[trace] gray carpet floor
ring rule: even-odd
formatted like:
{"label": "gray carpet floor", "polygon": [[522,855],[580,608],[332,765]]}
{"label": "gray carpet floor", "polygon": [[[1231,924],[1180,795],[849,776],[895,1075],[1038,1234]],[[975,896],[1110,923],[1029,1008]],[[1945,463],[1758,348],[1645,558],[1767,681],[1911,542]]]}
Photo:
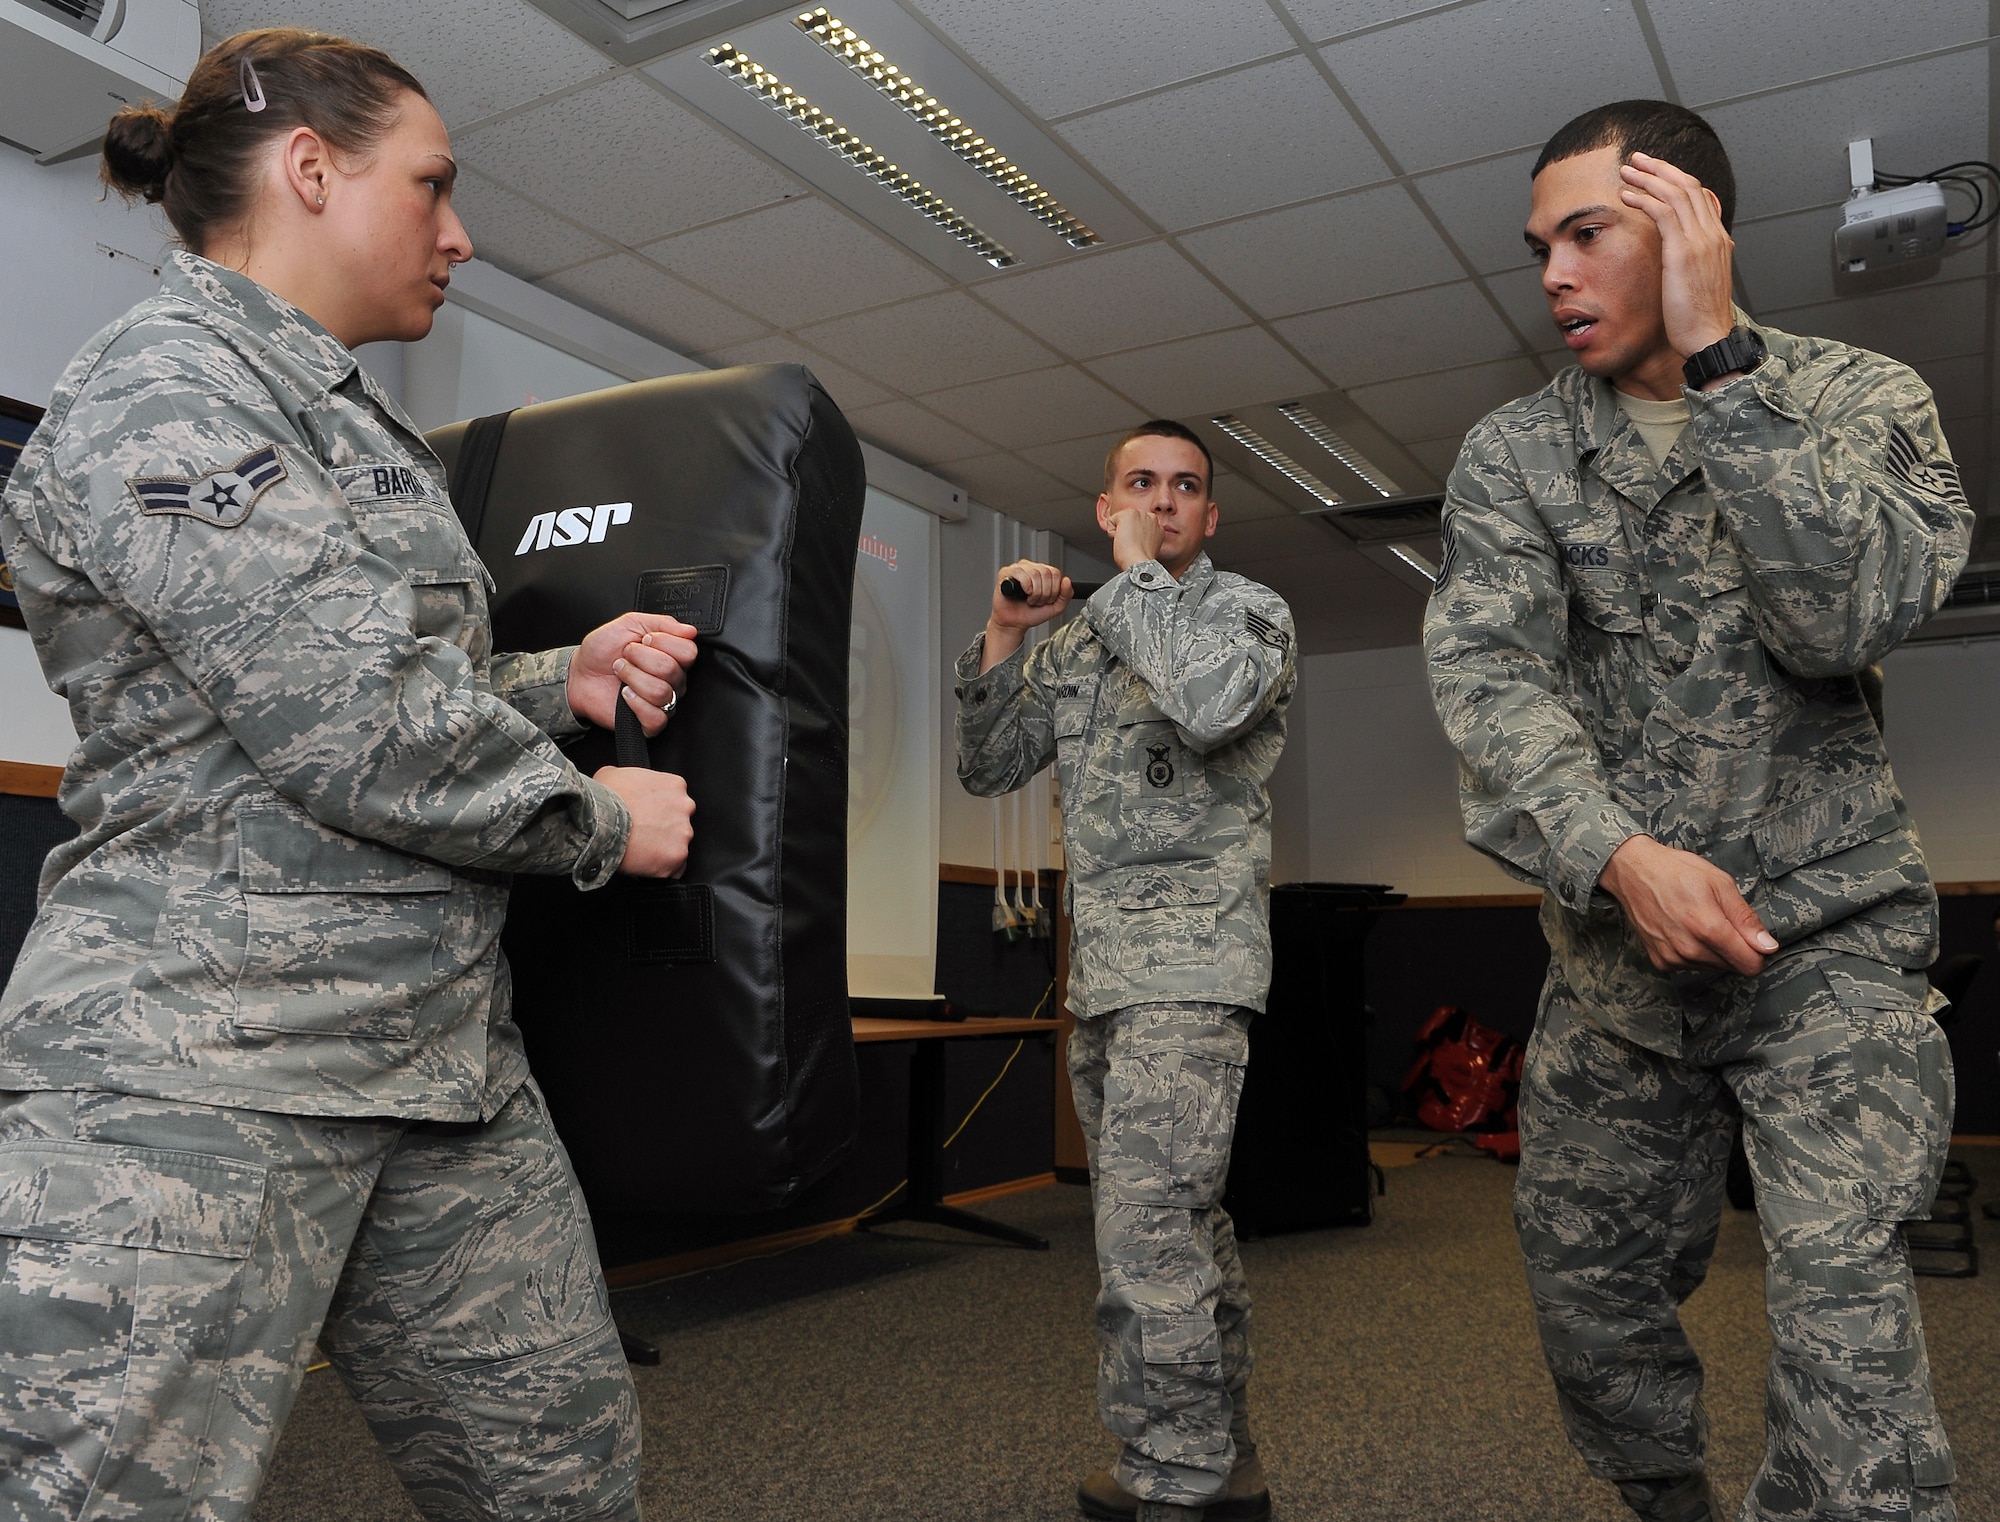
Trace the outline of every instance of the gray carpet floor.
{"label": "gray carpet floor", "polygon": [[[663,1364],[634,1370],[645,1419],[644,1500],[652,1522],[890,1522],[1072,1519],[1074,1481],[1113,1452],[1094,1421],[1090,1307],[1096,1281],[1085,1190],[1059,1185],[987,1204],[986,1212],[1052,1238],[1052,1252],[1031,1253],[917,1225],[853,1236],[616,1296],[621,1325],[662,1344]],[[1508,1215],[1512,1170],[1486,1159],[1442,1157],[1391,1170],[1374,1226],[1264,1239],[1243,1249],[1256,1308],[1254,1414],[1282,1522],[1614,1522],[1629,1515],[1582,1467],[1563,1438],[1533,1327]],[[2000,1517],[2000,1224],[1979,1220],[1987,1271],[1976,1279],[1920,1281],[1937,1389],[1957,1455],[1962,1522]],[[1764,1362],[1761,1255],[1753,1216],[1728,1210],[1712,1274],[1685,1316],[1707,1364],[1713,1473],[1733,1508],[1761,1453]],[[336,1376],[310,1374],[256,1515],[257,1522],[406,1522],[414,1517]],[[2000,1198],[2000,1150],[1967,1151],[1983,1198]]]}

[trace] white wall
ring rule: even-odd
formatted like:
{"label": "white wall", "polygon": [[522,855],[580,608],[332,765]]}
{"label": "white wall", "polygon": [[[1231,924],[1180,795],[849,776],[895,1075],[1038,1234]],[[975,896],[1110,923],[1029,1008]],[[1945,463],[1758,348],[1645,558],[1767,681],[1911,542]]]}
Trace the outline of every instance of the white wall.
{"label": "white wall", "polygon": [[2000,881],[2000,639],[1904,647],[1885,659],[1885,736],[1897,779],[1917,826],[1934,879],[1939,882]]}
{"label": "white wall", "polygon": [[[142,204],[131,207],[98,187],[94,159],[38,167],[27,153],[0,144],[0,261],[10,298],[4,343],[0,343],[0,394],[37,405],[45,404],[61,371],[91,334],[157,289],[154,268],[165,258],[169,242],[163,216]],[[104,248],[120,250],[131,258],[108,255]]]}
{"label": "white wall", "polygon": [[1306,739],[1310,877],[1316,880],[1383,883],[1417,897],[1530,892],[1464,843],[1457,805],[1455,758],[1432,709],[1420,645],[1304,658],[1299,701],[1295,702],[1292,734]]}
{"label": "white wall", "polygon": [[[1310,826],[1309,874],[1315,879],[1386,882],[1415,897],[1531,892],[1463,843],[1457,803],[1455,759],[1432,710],[1420,646],[1306,658],[1286,766],[1304,761]],[[1924,843],[1936,881],[2000,881],[2000,641],[1905,647],[1885,661],[1887,741],[1895,771]],[[1282,828],[1287,795],[1274,783]]]}

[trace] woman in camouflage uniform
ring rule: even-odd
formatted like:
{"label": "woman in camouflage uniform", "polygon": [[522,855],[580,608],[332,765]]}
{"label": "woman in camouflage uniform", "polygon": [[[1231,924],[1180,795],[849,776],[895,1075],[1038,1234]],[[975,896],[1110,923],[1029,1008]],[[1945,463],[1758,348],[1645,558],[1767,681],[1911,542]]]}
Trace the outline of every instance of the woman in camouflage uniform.
{"label": "woman in camouflage uniform", "polygon": [[592,888],[619,871],[671,877],[685,860],[691,807],[677,779],[611,768],[583,778],[548,737],[612,721],[621,696],[657,731],[694,648],[674,621],[629,614],[565,651],[493,656],[483,571],[451,511],[439,460],[353,357],[359,343],[422,338],[470,241],[449,203],[454,170],[444,126],[416,80],[379,51],[299,31],[233,37],[203,57],[175,111],[121,111],[104,146],[106,182],[164,207],[182,241],[160,293],[94,337],[64,375],[7,491],[0,533],[45,675],[69,701],[79,737],[60,800],[82,832],[47,860],[40,911],[0,1005],[0,1504],[9,1517],[241,1517],[248,1513],[316,1339],[350,1386],[420,1509],[429,1517],[636,1517],[636,1408],[581,1200],[525,1064],[497,942],[512,871],[562,872]]}

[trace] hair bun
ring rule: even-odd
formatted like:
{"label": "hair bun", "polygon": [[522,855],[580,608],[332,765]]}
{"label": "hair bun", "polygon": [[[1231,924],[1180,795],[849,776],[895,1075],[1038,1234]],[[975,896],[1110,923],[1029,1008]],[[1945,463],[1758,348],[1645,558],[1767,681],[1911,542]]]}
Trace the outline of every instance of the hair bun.
{"label": "hair bun", "polygon": [[152,204],[161,201],[172,157],[167,113],[157,106],[150,104],[124,107],[110,120],[103,146],[101,176],[105,183],[127,197],[140,196]]}

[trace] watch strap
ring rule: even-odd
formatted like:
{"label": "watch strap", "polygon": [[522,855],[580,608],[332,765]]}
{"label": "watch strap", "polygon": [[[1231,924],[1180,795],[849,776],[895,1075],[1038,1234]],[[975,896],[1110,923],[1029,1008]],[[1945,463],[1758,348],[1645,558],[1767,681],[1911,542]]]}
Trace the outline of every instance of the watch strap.
{"label": "watch strap", "polygon": [[1753,330],[1737,328],[1724,338],[1688,357],[1683,368],[1686,385],[1697,390],[1722,376],[1735,372],[1748,372],[1761,363],[1767,353],[1762,340]]}

